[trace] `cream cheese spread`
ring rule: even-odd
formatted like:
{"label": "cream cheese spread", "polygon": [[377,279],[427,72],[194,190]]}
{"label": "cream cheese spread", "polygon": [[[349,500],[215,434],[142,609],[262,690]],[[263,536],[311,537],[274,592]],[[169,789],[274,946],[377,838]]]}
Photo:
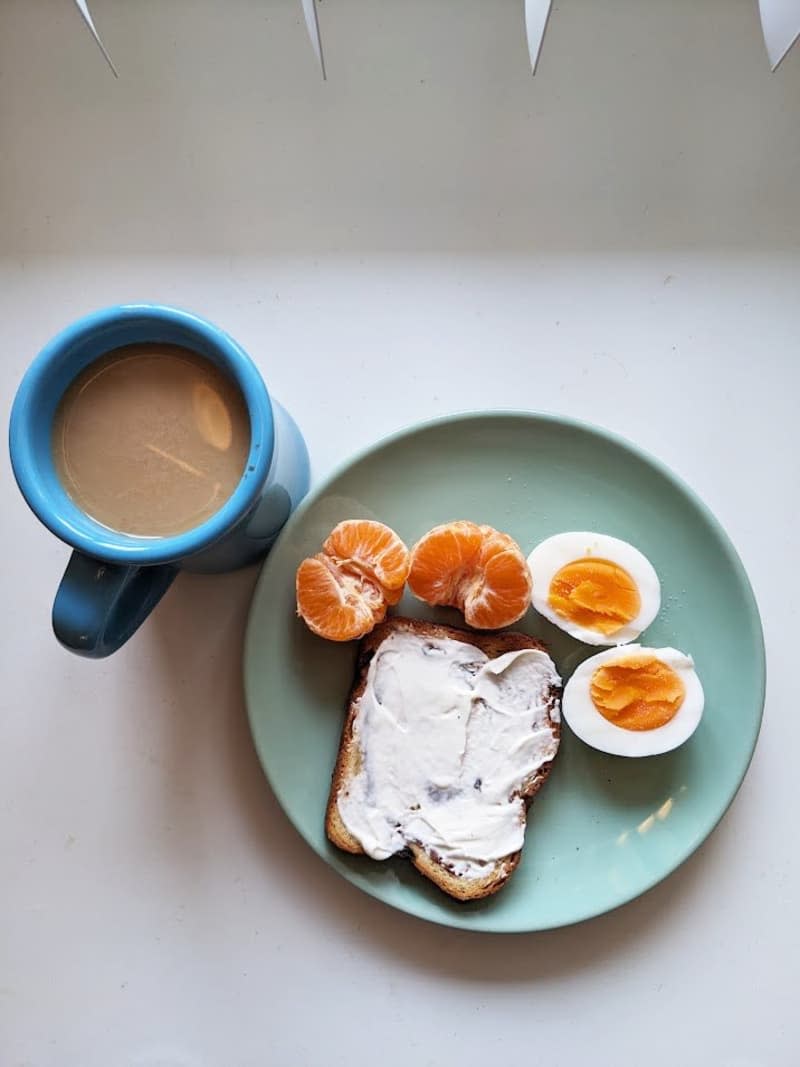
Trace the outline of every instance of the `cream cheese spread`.
{"label": "cream cheese spread", "polygon": [[492,863],[522,848],[525,829],[525,804],[519,793],[526,781],[557,754],[558,742],[551,720],[558,720],[558,701],[552,699],[551,690],[561,682],[551,658],[541,650],[525,649],[490,659],[478,648],[462,641],[429,637],[409,632],[394,632],[380,644],[369,665],[366,683],[352,725],[362,756],[360,768],[337,799],[342,822],[371,857],[384,860],[414,843],[435,854],[458,875],[476,878],[485,875]]}

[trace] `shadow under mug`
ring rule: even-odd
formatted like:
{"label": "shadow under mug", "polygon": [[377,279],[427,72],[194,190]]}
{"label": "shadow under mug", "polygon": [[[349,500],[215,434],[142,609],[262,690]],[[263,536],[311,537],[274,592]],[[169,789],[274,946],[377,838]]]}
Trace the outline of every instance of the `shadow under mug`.
{"label": "shadow under mug", "polygon": [[[53,629],[61,644],[80,655],[98,658],[114,652],[134,633],[160,599],[180,569],[209,573],[231,571],[263,556],[309,487],[309,463],[305,443],[294,421],[270,395],[260,373],[243,349],[221,329],[186,311],[155,305],[118,305],[85,316],[62,331],[45,346],[26,372],[13,403],[10,425],[10,454],[16,481],[29,506],[45,526],[74,549],[53,605]],[[51,449],[52,423],[59,402],[69,385],[86,366],[119,346],[147,342],[181,345],[208,359],[239,385],[250,421],[250,449],[244,473],[232,495],[207,521],[183,533],[166,537],[139,537],[114,531],[93,520],[75,504],[63,487],[56,472]]]}

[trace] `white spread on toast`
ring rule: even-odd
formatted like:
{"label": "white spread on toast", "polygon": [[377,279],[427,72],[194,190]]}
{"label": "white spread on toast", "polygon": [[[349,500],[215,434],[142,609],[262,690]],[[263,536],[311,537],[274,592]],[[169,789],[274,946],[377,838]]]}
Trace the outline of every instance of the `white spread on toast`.
{"label": "white spread on toast", "polygon": [[552,660],[544,651],[529,649],[507,653],[490,660],[478,647],[459,641],[405,633],[391,633],[379,646],[369,666],[365,688],[356,711],[353,729],[362,757],[361,767],[338,796],[338,809],[344,825],[373,859],[385,859],[416,842],[459,875],[474,878],[485,877],[493,863],[522,848],[525,829],[525,803],[518,793],[541,766],[555,757],[559,745],[550,720],[558,718],[558,701],[551,701],[551,688],[561,683]]}

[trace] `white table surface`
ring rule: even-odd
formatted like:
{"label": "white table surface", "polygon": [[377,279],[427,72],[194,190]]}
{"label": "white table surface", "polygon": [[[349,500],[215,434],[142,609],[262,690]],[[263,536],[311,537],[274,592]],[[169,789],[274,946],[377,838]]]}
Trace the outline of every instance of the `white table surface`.
{"label": "white table surface", "polygon": [[330,81],[319,82],[296,2],[93,2],[93,12],[122,77],[115,83],[66,0],[6,0],[0,6],[0,392],[6,412],[27,362],[57,329],[84,311],[117,301],[147,299],[188,306],[227,327],[248,349],[307,434],[316,478],[387,430],[451,409],[523,405],[587,418],[627,435],[668,462],[701,493],[727,528],[748,567],[763,614],[769,658],[768,710],[756,757],[736,802],[713,837],[670,879],[628,907],[576,928],[520,937],[475,935],[427,926],[363,896],[315,857],[283,817],[261,773],[247,730],[240,673],[242,635],[255,572],[180,579],[142,631],[113,659],[86,663],[59,649],[49,631],[50,602],[68,553],[28,513],[2,460],[3,619],[0,658],[0,1063],[5,1067],[337,1067],[505,1063],[737,1067],[789,1067],[800,1062],[797,781],[800,728],[797,700],[800,288],[800,52],[769,74],[754,1],[557,3],[535,81],[528,75],[520,2],[343,0],[320,5]]}

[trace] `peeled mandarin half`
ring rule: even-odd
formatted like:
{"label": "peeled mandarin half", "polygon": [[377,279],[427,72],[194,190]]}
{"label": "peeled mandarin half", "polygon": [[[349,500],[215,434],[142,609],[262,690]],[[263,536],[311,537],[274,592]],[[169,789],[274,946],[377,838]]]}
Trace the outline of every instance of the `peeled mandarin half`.
{"label": "peeled mandarin half", "polygon": [[480,526],[468,521],[456,521],[435,527],[414,546],[411,553],[411,567],[408,577],[409,586],[415,595],[429,604],[453,606],[462,611],[468,624],[479,629],[497,629],[517,622],[525,613],[531,601],[532,582],[526,560],[520,548],[510,536],[485,525]]}
{"label": "peeled mandarin half", "polygon": [[296,596],[298,613],[314,633],[329,640],[346,641],[363,637],[385,618],[388,605],[397,603],[402,595],[410,563],[408,550],[400,538],[387,525],[371,520],[347,520],[336,526],[324,543],[322,552],[303,560],[296,573]]}

